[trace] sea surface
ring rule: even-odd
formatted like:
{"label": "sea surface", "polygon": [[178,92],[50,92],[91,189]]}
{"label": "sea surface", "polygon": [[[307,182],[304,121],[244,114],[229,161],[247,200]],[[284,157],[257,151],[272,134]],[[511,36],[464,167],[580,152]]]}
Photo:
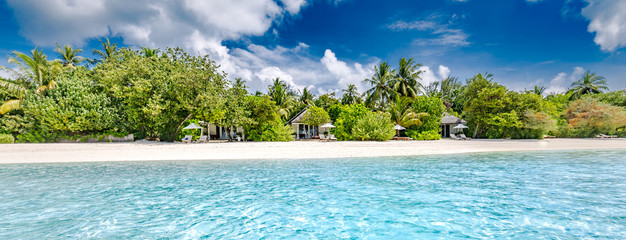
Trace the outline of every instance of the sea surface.
{"label": "sea surface", "polygon": [[313,239],[471,239],[475,238],[552,239],[626,239],[626,150],[608,151],[589,151],[493,153],[405,157],[342,159],[290,160],[179,161],[35,164],[0,165],[0,239]]}

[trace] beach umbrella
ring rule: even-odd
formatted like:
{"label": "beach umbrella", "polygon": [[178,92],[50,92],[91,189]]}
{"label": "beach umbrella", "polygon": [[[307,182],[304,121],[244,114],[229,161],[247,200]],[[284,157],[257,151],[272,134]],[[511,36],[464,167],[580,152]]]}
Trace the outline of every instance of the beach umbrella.
{"label": "beach umbrella", "polygon": [[461,131],[462,131],[461,129],[469,128],[469,127],[463,124],[460,124],[454,127],[453,128],[453,129],[457,129],[459,133]]}
{"label": "beach umbrella", "polygon": [[398,124],[394,126],[394,129],[397,130],[397,137],[399,137],[399,132],[400,130],[404,130],[407,128],[402,127],[402,126]]}
{"label": "beach umbrella", "polygon": [[330,132],[330,128],[334,128],[337,126],[335,126],[330,123],[327,123],[319,127],[322,128],[327,128],[328,130],[328,132]]}
{"label": "beach umbrella", "polygon": [[201,136],[202,134],[202,130],[203,128],[194,123],[191,123],[191,124],[183,128],[184,129],[186,130],[191,129],[201,129]]}

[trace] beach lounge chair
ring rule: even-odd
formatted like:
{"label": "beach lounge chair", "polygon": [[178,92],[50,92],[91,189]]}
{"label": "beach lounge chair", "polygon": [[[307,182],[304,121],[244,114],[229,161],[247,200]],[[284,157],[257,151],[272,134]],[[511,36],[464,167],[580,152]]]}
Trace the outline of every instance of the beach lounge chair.
{"label": "beach lounge chair", "polygon": [[599,134],[594,137],[596,138],[617,138],[617,136],[615,135],[611,135]]}
{"label": "beach lounge chair", "polygon": [[450,138],[454,139],[455,140],[463,140],[463,139],[459,137],[452,133],[450,133]]}
{"label": "beach lounge chair", "polygon": [[333,135],[335,134],[330,134],[328,138],[328,140],[335,141],[338,139]]}
{"label": "beach lounge chair", "polygon": [[325,135],[320,133],[319,135],[319,139],[322,140],[326,140],[326,136]]}
{"label": "beach lounge chair", "polygon": [[464,133],[460,133],[462,134],[459,134],[460,138],[464,140],[471,140],[471,138],[467,137],[466,137]]}
{"label": "beach lounge chair", "polygon": [[207,137],[206,135],[202,135],[204,136],[200,136],[196,142],[200,143],[204,143],[208,142]]}
{"label": "beach lounge chair", "polygon": [[192,139],[192,135],[185,135],[185,137],[181,139],[182,142],[187,143],[191,143]]}

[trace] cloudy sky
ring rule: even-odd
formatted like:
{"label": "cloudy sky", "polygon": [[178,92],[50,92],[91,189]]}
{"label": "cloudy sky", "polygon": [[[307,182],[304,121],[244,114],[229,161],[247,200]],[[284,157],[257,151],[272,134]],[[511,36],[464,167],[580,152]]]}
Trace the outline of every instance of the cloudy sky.
{"label": "cloudy sky", "polygon": [[450,75],[465,79],[483,71],[493,73],[497,81],[517,91],[539,85],[547,86],[549,92],[563,91],[587,69],[607,78],[611,89],[626,89],[626,1],[622,0],[396,0],[135,0],[1,0],[0,5],[0,65],[8,66],[6,59],[13,50],[28,52],[38,44],[52,59],[57,56],[52,50],[56,42],[63,44],[69,43],[87,50],[83,54],[91,58],[91,49],[98,48],[98,39],[107,37],[122,46],[162,48],[168,46],[178,46],[197,54],[209,54],[231,78],[241,77],[247,80],[252,90],[265,90],[271,79],[279,77],[295,88],[312,87],[314,92],[323,93],[343,89],[348,84],[356,84],[361,92],[366,88],[361,81],[371,76],[374,65],[387,60],[394,68],[401,57],[413,58],[423,65],[423,80],[426,84]]}

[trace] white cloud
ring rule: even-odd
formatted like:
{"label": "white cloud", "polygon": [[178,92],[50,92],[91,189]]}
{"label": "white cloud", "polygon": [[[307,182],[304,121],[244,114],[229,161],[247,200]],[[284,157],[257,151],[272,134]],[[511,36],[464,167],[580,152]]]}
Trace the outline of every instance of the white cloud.
{"label": "white cloud", "polygon": [[587,31],[596,33],[594,40],[596,44],[600,45],[602,50],[612,52],[619,48],[626,46],[626,1],[622,0],[585,0],[590,3],[584,8],[582,10],[582,15],[589,19],[590,23]]}
{"label": "white cloud", "polygon": [[[471,43],[467,40],[470,36],[460,29],[450,28],[450,24],[442,24],[433,20],[418,20],[413,22],[397,21],[387,26],[388,29],[394,31],[400,31],[415,30],[429,33],[433,37],[429,38],[419,38],[414,40],[413,43],[420,46],[466,46]],[[455,19],[457,15],[453,15],[450,21]]]}
{"label": "white cloud", "polygon": [[443,65],[439,65],[438,70],[438,74],[440,78],[440,79],[444,79],[448,77],[450,74],[450,69],[447,67]]}
{"label": "white cloud", "polygon": [[[282,21],[285,15],[296,15],[305,4],[306,0],[281,0],[280,4],[272,0],[242,0],[232,1],[210,0],[140,0],[132,1],[110,0],[51,0],[47,1],[29,0],[7,0],[8,4],[13,10],[20,28],[20,34],[41,46],[52,46],[56,42],[82,45],[89,39],[113,35],[122,37],[126,45],[155,47],[180,46],[193,53],[207,54],[221,66],[221,70],[234,75],[253,79],[253,71],[237,64],[237,59],[231,55],[231,50],[221,44],[225,40],[237,40],[247,36],[262,35],[268,31],[274,22]],[[299,50],[306,48],[306,45],[299,45]]]}
{"label": "white cloud", "polygon": [[421,77],[422,81],[421,82],[424,87],[427,86],[432,83],[440,80],[430,68],[431,67],[425,66],[421,66],[418,70],[422,71]]}
{"label": "white cloud", "polygon": [[370,76],[374,65],[379,59],[373,59],[364,65],[356,62],[349,63],[339,60],[331,50],[327,50],[323,58],[312,57],[309,53],[309,45],[300,43],[293,47],[276,46],[272,48],[251,44],[245,47],[230,49],[221,44],[225,40],[237,40],[254,35],[262,35],[269,31],[276,32],[271,27],[273,23],[280,22],[288,15],[296,15],[307,4],[306,0],[249,0],[227,1],[213,0],[209,1],[193,0],[146,0],[130,1],[108,0],[51,0],[42,2],[35,0],[8,0],[8,4],[12,7],[21,29],[20,33],[38,45],[49,46],[55,42],[80,44],[89,39],[113,35],[121,36],[128,45],[153,47],[180,46],[193,53],[209,55],[231,79],[240,77],[247,81],[252,91],[259,90],[265,92],[272,79],[277,77],[287,82],[292,88],[300,90],[306,86],[314,85],[318,93],[332,92],[345,88],[347,84],[356,84],[363,91],[362,80]]}
{"label": "white cloud", "polygon": [[285,9],[291,14],[296,14],[299,12],[300,8],[306,4],[306,0],[281,0],[285,6]]}
{"label": "white cloud", "polygon": [[359,91],[364,91],[366,86],[365,87],[362,83],[363,80],[370,77],[373,73],[373,67],[375,63],[371,63],[369,67],[363,67],[363,65],[359,63],[354,63],[351,67],[345,62],[338,60],[334,53],[328,48],[325,52],[324,57],[320,61],[324,66],[332,75],[334,77],[338,79],[337,84],[338,89],[344,88],[349,84],[354,84]]}
{"label": "white cloud", "polygon": [[585,71],[582,67],[575,67],[572,73],[568,75],[567,73],[563,72],[557,74],[549,83],[545,90],[545,94],[558,93],[562,93],[566,92],[570,85],[575,81],[582,77]]}
{"label": "white cloud", "polygon": [[283,71],[278,67],[272,66],[274,67],[266,67],[262,69],[262,70],[255,74],[265,85],[270,85],[276,77],[283,81],[287,83],[290,87],[298,89],[302,89],[302,86],[296,85],[294,82],[293,78],[290,74]]}

